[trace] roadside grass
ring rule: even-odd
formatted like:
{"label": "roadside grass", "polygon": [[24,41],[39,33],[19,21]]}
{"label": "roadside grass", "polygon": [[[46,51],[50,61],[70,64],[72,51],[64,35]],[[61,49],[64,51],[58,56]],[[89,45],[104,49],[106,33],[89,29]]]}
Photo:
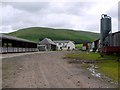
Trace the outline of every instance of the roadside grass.
{"label": "roadside grass", "polygon": [[102,62],[104,63],[97,63],[96,65],[99,67],[98,70],[99,71],[103,73],[104,73],[104,75],[108,76],[108,77],[113,79],[114,81],[118,81],[118,67],[119,69],[118,64],[120,62],[118,62],[114,60],[108,60],[106,61]]}
{"label": "roadside grass", "polygon": [[84,52],[80,52],[82,53],[78,53],[68,54],[65,56],[68,58],[75,59],[79,59],[92,60],[98,60],[102,57],[100,57],[100,54],[96,53],[92,53]]}
{"label": "roadside grass", "polygon": [[[118,63],[120,63],[120,62],[116,61],[120,58],[118,56],[112,55],[103,55],[103,57],[100,57],[102,56],[98,53],[84,52],[79,53],[67,54],[66,57],[71,59],[75,59],[82,60],[91,61],[92,59],[92,61],[96,60],[97,61],[101,61],[101,63],[93,63],[99,67],[98,70],[97,68],[98,72],[99,72],[103,74],[112,79],[114,80],[112,81],[118,81],[119,77],[118,79]],[[86,69],[89,65],[89,63],[87,63],[83,65]]]}

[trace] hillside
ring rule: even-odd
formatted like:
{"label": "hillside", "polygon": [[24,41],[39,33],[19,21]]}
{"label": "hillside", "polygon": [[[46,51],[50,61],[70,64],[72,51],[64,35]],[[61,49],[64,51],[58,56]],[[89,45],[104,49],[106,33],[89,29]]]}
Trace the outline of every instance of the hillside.
{"label": "hillside", "polygon": [[41,40],[47,37],[48,38],[52,39],[53,40],[72,40],[76,42],[74,43],[78,43],[87,42],[85,41],[90,42],[99,38],[99,34],[97,33],[88,32],[82,31],[78,31],[67,29],[55,29],[51,28],[35,27],[29,27],[31,28],[27,28],[21,29],[17,31],[10,33],[7,34],[13,36],[14,36],[30,40],[37,42],[39,42],[39,40]]}

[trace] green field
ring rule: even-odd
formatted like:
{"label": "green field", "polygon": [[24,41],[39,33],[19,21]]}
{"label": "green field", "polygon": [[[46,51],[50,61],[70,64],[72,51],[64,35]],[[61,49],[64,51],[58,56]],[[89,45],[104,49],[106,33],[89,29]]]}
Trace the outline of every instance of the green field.
{"label": "green field", "polygon": [[[85,53],[82,52],[78,52],[80,53],[68,54],[67,53],[66,57],[72,59],[87,60],[87,61],[94,60],[102,62],[103,63],[93,63],[99,67],[98,70],[98,71],[102,73],[110,78],[111,78],[115,81],[118,81],[118,65],[120,62],[116,61],[120,58],[118,56],[110,55],[104,55],[102,58],[99,53],[89,53],[83,52]],[[85,67],[89,65],[88,63],[86,66],[85,64]]]}
{"label": "green field", "polygon": [[76,48],[79,50],[81,50],[83,45],[84,44],[76,44],[75,47]]}
{"label": "green field", "polygon": [[26,39],[37,42],[39,42],[39,40],[41,40],[47,37],[48,38],[52,39],[53,40],[70,40],[75,41],[75,43],[90,42],[95,40],[99,38],[100,37],[99,33],[88,32],[82,31],[78,31],[67,29],[55,29],[51,28],[35,27],[29,27],[31,28],[27,28],[21,29],[19,30],[14,32],[8,33],[8,35],[14,36]]}

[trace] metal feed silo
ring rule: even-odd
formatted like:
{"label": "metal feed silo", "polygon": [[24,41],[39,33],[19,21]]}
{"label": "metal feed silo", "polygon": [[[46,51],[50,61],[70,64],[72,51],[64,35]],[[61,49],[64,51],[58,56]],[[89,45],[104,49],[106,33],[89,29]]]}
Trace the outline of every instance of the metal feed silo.
{"label": "metal feed silo", "polygon": [[101,36],[101,45],[104,46],[104,41],[105,39],[108,35],[111,30],[111,17],[109,16],[106,15],[108,14],[103,14],[102,13],[100,22],[101,28],[100,26]]}

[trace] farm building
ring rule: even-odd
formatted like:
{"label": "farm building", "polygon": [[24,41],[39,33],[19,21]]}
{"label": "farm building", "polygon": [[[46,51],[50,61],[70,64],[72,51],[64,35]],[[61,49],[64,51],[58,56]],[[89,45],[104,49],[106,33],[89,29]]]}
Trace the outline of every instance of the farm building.
{"label": "farm building", "polygon": [[89,42],[89,47],[90,51],[94,51],[92,52],[98,51],[104,53],[113,53],[111,54],[116,53],[120,54],[120,39],[119,41],[120,37],[120,31],[113,33],[112,32],[111,17],[106,15],[107,14],[102,14],[101,16],[100,23],[101,29],[100,27],[101,38],[94,41],[90,43]]}
{"label": "farm building", "polygon": [[99,48],[100,52],[105,53],[116,53],[120,54],[120,39],[119,41],[120,37],[120,31],[116,32],[117,33],[112,33],[112,22],[111,24],[112,18],[111,17],[105,14],[103,14],[101,15],[100,24],[100,31],[101,35],[100,46],[100,50]]}
{"label": "farm building", "polygon": [[98,39],[94,41],[90,43],[89,42],[89,47],[90,51],[93,51],[94,52],[99,50],[100,46],[100,39]]}
{"label": "farm building", "polygon": [[102,52],[107,53],[117,53],[115,52],[120,53],[120,39],[119,41],[120,37],[120,31],[110,34],[107,34],[109,35],[105,38],[102,49],[101,47],[100,44],[101,46],[100,39],[98,39],[90,43],[89,44],[90,51],[97,51],[102,50]]}
{"label": "farm building", "polygon": [[39,51],[49,51],[54,50],[52,51],[56,50],[56,45],[51,39],[47,38],[43,39],[43,40],[39,42],[38,47]]}
{"label": "farm building", "polygon": [[108,35],[105,39],[103,49],[102,47],[102,52],[107,53],[120,53],[120,39],[119,41],[120,37],[120,31],[113,33]]}
{"label": "farm building", "polygon": [[75,45],[73,41],[65,40],[59,40],[57,41],[53,41],[57,46],[57,50],[74,50],[75,49]]}
{"label": "farm building", "polygon": [[0,49],[0,53],[4,53],[15,52],[24,52],[37,51],[37,43],[24,39],[11,36],[6,35],[2,35],[1,33],[0,38],[0,44],[1,42]]}
{"label": "farm building", "polygon": [[82,46],[82,51],[84,51],[88,50],[88,42],[84,42]]}
{"label": "farm building", "polygon": [[113,33],[113,46],[120,46],[120,31],[119,31],[115,33]]}
{"label": "farm building", "polygon": [[[113,33],[108,35],[105,39],[106,46],[120,46],[120,39],[119,41],[120,37],[120,31]],[[111,39],[111,40],[110,41],[110,39]]]}

